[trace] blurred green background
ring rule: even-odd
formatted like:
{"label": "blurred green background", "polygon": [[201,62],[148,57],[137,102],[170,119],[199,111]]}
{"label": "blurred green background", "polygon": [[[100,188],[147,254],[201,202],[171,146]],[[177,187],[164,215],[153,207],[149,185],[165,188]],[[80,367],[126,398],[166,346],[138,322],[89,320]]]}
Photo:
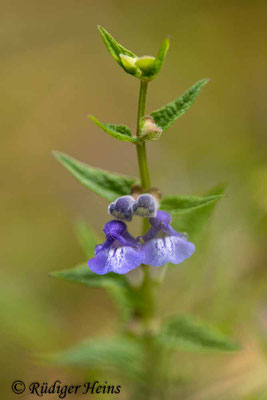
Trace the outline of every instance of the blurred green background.
{"label": "blurred green background", "polygon": [[156,54],[161,40],[170,34],[171,46],[162,74],[151,84],[148,100],[148,113],[172,100],[199,79],[207,77],[212,79],[190,111],[162,136],[161,140],[150,144],[148,151],[153,185],[158,185],[165,194],[202,194],[221,181],[227,181],[229,197],[219,203],[197,246],[197,253],[181,267],[170,268],[158,300],[159,315],[168,315],[174,312],[189,312],[212,323],[242,342],[243,350],[235,355],[180,355],[175,366],[178,376],[181,371],[185,382],[182,400],[263,400],[267,392],[267,278],[264,239],[267,223],[266,109],[267,95],[266,1],[210,0],[128,2],[120,0],[46,0],[2,1],[0,21],[1,71],[1,194],[0,199],[1,287],[0,294],[1,326],[0,339],[1,355],[0,368],[4,383],[1,398],[18,398],[10,392],[10,385],[15,379],[51,381],[56,377],[67,383],[79,383],[84,375],[79,371],[51,367],[35,361],[34,354],[54,351],[70,346],[91,335],[110,335],[116,328],[117,320],[115,309],[105,293],[48,278],[49,271],[71,267],[84,259],[75,237],[74,223],[77,218],[85,219],[99,232],[107,219],[106,203],[80,185],[52,158],[51,150],[60,150],[92,165],[132,175],[138,173],[134,145],[116,141],[104,133],[87,118],[89,112],[104,122],[124,123],[134,129],[137,109],[138,81],[123,72],[106,51],[96,27],[100,23],[123,44],[138,54]]}

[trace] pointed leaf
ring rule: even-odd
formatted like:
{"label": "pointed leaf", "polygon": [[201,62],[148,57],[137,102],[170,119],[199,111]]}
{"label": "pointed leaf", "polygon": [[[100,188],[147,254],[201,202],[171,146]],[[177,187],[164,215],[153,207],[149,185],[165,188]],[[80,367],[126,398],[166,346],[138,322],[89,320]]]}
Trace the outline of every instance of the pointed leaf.
{"label": "pointed leaf", "polygon": [[110,201],[114,200],[118,197],[129,194],[132,186],[136,180],[135,178],[127,176],[111,173],[104,170],[99,169],[91,167],[86,164],[79,161],[63,153],[57,152],[53,152],[56,158],[76,179],[86,187],[103,197]]}
{"label": "pointed leaf", "polygon": [[[107,49],[112,56],[121,67],[127,72],[137,76],[138,74],[137,67],[135,70],[134,66],[132,71],[131,71],[127,69],[127,65],[125,65],[127,58],[128,57],[136,59],[137,57],[135,54],[118,43],[103,27],[99,26],[98,27],[98,28],[103,39],[105,45]],[[122,62],[121,56],[125,56]]]}
{"label": "pointed leaf", "polygon": [[202,197],[198,196],[172,196],[164,197],[161,202],[160,207],[162,209],[174,214],[182,214],[187,213],[199,208],[204,207],[208,205],[218,201],[218,200],[226,197],[226,195],[219,194],[221,195],[215,195]]}
{"label": "pointed leaf", "polygon": [[98,27],[98,28],[105,44],[107,48],[110,53],[116,60],[119,64],[121,63],[120,58],[120,54],[122,54],[133,58],[137,57],[133,52],[127,49],[118,43],[103,27],[99,26]]}
{"label": "pointed leaf", "polygon": [[90,116],[91,120],[102,129],[107,133],[117,139],[123,141],[132,142],[130,143],[135,143],[138,141],[137,138],[132,137],[132,135],[130,129],[126,126],[122,125],[110,124],[106,124],[102,123],[92,116]]}
{"label": "pointed leaf", "polygon": [[126,287],[127,282],[123,275],[119,275],[114,273],[110,273],[105,275],[98,275],[89,270],[87,263],[83,263],[73,268],[56,271],[50,273],[50,276],[60,279],[65,280],[76,283],[79,283],[91,287],[103,288],[107,288],[114,284],[122,287]]}
{"label": "pointed leaf", "polygon": [[164,131],[168,128],[173,125],[173,123],[189,109],[200,92],[203,87],[208,83],[208,79],[202,79],[185,92],[182,96],[171,102],[165,106],[151,113],[151,115],[154,119],[155,123]]}
{"label": "pointed leaf", "polygon": [[47,356],[46,359],[60,365],[79,366],[93,369],[110,370],[118,370],[128,376],[132,375],[137,377],[140,372],[141,364],[143,360],[142,348],[137,341],[129,339],[125,337],[119,337],[117,338],[107,338],[91,339],[75,346],[67,350],[55,353]]}
{"label": "pointed leaf", "polygon": [[226,197],[223,193],[225,188],[225,184],[217,186],[213,189],[208,192],[207,197],[214,200],[209,201],[202,205],[198,207],[192,208],[186,212],[176,212],[172,213],[173,218],[172,225],[176,230],[181,232],[185,232],[189,234],[189,239],[195,241],[199,236],[208,220],[216,205],[218,200]]}
{"label": "pointed leaf", "polygon": [[[143,73],[143,76],[152,79],[159,73],[162,67],[166,57],[167,52],[169,48],[170,42],[169,44],[169,39],[165,39],[162,43],[158,53],[156,57],[152,67],[146,72],[148,73]],[[141,70],[142,69],[140,65],[138,60],[135,65],[139,66]]]}
{"label": "pointed leaf", "polygon": [[100,288],[107,290],[114,300],[119,309],[124,320],[126,320],[130,318],[133,307],[133,304],[131,300],[131,288],[128,283],[125,276],[113,273],[109,273],[105,275],[98,275],[89,270],[87,263],[83,263],[73,268],[51,272],[49,276],[64,280],[85,285],[89,287]]}
{"label": "pointed leaf", "polygon": [[191,316],[179,316],[177,317],[173,317],[164,324],[158,337],[159,342],[164,346],[171,349],[195,351],[196,350],[233,351],[237,350],[240,348],[235,342],[228,338],[218,331],[196,320]]}

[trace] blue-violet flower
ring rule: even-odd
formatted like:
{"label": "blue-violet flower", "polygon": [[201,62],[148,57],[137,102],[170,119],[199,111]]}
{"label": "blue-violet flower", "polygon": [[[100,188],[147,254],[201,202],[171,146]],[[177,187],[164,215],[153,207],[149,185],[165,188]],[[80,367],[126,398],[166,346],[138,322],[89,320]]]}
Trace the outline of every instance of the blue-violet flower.
{"label": "blue-violet flower", "polygon": [[124,274],[137,267],[144,261],[144,254],[137,242],[128,232],[126,225],[123,221],[113,220],[106,224],[103,230],[106,236],[106,240],[104,243],[100,244],[95,247],[95,257],[89,260],[88,263],[89,269],[97,274],[102,275],[112,271],[118,274]]}
{"label": "blue-violet flower", "polygon": [[167,212],[159,210],[157,213],[156,217],[150,218],[149,220],[151,227],[147,233],[142,237],[141,237],[143,244],[142,248],[144,253],[144,259],[143,263],[152,266],[159,267],[166,263],[179,264],[194,253],[195,247],[193,243],[189,242],[184,235],[174,230],[171,226],[171,217]]}

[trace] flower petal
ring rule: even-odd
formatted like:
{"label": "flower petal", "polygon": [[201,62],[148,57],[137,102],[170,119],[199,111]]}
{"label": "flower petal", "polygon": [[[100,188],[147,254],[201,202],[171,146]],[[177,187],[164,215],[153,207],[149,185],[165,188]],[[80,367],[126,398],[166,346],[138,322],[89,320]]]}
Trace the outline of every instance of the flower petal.
{"label": "flower petal", "polygon": [[170,225],[171,221],[171,217],[170,214],[165,211],[159,210],[158,209],[156,216],[151,218],[149,218],[149,223],[156,228],[161,229]]}
{"label": "flower petal", "polygon": [[170,226],[172,225],[167,225],[167,226],[162,228],[162,231],[166,233],[167,234],[169,235],[167,236],[177,236],[184,239],[187,239],[187,236],[186,235],[175,230]]}
{"label": "flower petal", "polygon": [[156,236],[160,231],[160,229],[153,226],[146,232],[146,234],[140,237],[144,242],[146,242],[150,240],[155,238]]}
{"label": "flower petal", "polygon": [[109,249],[105,249],[97,253],[97,254],[94,258],[89,260],[88,263],[89,268],[94,272],[100,275],[102,275],[112,271],[119,274],[124,274],[128,272],[133,269],[137,268],[143,261],[144,257],[143,251],[134,248],[129,246],[122,246],[113,246]]}
{"label": "flower petal", "polygon": [[145,258],[144,259],[144,263],[153,266],[158,267],[164,264],[169,262],[175,264],[179,264],[194,253],[195,249],[194,244],[190,242],[185,239],[178,236],[168,236],[161,238],[155,238],[149,241],[144,245],[143,249]]}

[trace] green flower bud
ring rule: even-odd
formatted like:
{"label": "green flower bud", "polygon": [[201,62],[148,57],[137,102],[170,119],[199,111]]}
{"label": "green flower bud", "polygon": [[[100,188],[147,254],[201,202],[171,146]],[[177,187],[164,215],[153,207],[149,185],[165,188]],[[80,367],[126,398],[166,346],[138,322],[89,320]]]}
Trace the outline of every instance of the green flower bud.
{"label": "green flower bud", "polygon": [[138,58],[135,63],[136,66],[142,71],[142,75],[146,76],[147,75],[151,72],[154,66],[155,61],[155,57],[151,56],[144,56],[142,57],[138,57]]}
{"label": "green flower bud", "polygon": [[125,70],[129,73],[136,76],[141,76],[141,70],[136,66],[136,62],[137,58],[128,56],[123,54],[120,54],[120,59]]}
{"label": "green flower bud", "polygon": [[98,28],[103,39],[105,45],[107,49],[112,56],[121,67],[128,73],[140,79],[144,79],[150,81],[156,77],[161,69],[167,53],[169,46],[169,42],[168,38],[163,41],[161,46],[156,57],[151,56],[147,56],[139,57],[134,53],[123,46],[119,43],[102,27],[98,25]]}
{"label": "green flower bud", "polygon": [[155,124],[154,119],[150,116],[144,116],[141,123],[141,137],[142,137],[146,140],[158,140],[162,133],[162,130]]}

